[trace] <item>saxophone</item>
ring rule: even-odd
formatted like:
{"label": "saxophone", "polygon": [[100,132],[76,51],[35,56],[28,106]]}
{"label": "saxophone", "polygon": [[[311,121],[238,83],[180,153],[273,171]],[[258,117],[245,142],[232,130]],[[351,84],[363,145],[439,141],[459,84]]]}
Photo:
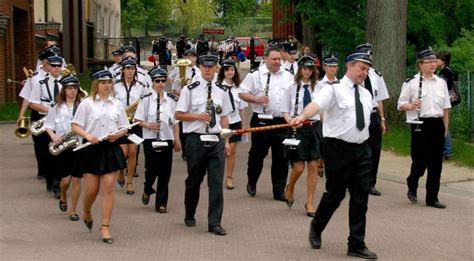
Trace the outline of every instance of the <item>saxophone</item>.
{"label": "saxophone", "polygon": [[32,123],[30,127],[30,131],[33,136],[38,136],[45,132],[46,128],[45,129],[44,123],[46,119],[46,116],[45,116],[40,119]]}
{"label": "saxophone", "polygon": [[52,141],[49,144],[49,150],[52,155],[56,156],[58,155],[69,148],[77,146],[78,144],[75,133],[71,131],[63,135],[60,139],[60,143],[56,144]]}
{"label": "saxophone", "polygon": [[134,115],[137,109],[139,103],[142,99],[147,97],[151,95],[152,94],[150,91],[149,93],[142,95],[141,95],[139,99],[138,99],[127,107],[125,110],[125,111],[127,115],[127,119],[128,117],[129,122],[132,122]]}

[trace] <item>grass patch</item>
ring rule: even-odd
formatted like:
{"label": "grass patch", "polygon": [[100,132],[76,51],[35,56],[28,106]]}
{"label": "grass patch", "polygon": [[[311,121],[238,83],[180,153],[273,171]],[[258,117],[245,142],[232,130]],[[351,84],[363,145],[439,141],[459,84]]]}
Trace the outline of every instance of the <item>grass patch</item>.
{"label": "grass patch", "polygon": [[[391,151],[399,155],[406,156],[410,156],[410,150],[411,136],[410,131],[408,127],[392,127],[385,135],[383,138],[382,150]],[[453,155],[450,161],[454,161],[460,165],[470,167],[474,167],[474,144],[472,144],[460,139],[453,138]]]}
{"label": "grass patch", "polygon": [[[18,117],[19,110],[19,106],[18,103],[14,102],[16,103],[7,103],[0,105],[0,121],[16,121]],[[30,114],[28,113],[24,116],[28,116]]]}

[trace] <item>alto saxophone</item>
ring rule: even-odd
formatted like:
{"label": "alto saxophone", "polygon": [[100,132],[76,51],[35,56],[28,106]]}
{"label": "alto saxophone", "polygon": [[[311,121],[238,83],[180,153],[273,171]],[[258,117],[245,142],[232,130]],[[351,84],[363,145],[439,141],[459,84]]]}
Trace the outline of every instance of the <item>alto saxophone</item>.
{"label": "alto saxophone", "polygon": [[52,140],[49,144],[49,150],[52,155],[56,156],[58,155],[69,148],[77,146],[78,144],[75,133],[71,131],[61,136],[59,144],[55,144]]}
{"label": "alto saxophone", "polygon": [[138,99],[127,107],[125,110],[125,111],[127,115],[127,119],[128,117],[129,122],[132,122],[133,118],[139,103],[142,99],[147,97],[151,95],[152,94],[150,91],[149,93],[142,95],[141,95],[139,99]]}
{"label": "alto saxophone", "polygon": [[30,131],[33,136],[38,136],[45,132],[46,128],[45,129],[44,123],[46,119],[46,116],[45,116],[40,119],[32,123],[30,127]]}

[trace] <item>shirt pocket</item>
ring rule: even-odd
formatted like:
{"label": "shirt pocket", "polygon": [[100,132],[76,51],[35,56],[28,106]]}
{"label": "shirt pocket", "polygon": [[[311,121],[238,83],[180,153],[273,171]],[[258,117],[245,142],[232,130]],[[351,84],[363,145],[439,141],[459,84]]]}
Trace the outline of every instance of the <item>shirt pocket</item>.
{"label": "shirt pocket", "polygon": [[338,96],[337,105],[338,107],[341,112],[342,117],[341,118],[343,122],[350,122],[353,117],[355,117],[355,101],[352,101],[346,98],[347,99],[342,99],[339,97]]}
{"label": "shirt pocket", "polygon": [[111,120],[113,122],[118,122],[119,114],[118,112],[108,112],[107,115],[108,120]]}
{"label": "shirt pocket", "polygon": [[434,103],[438,106],[443,109],[444,108],[445,94],[445,93],[440,90],[436,90],[434,93],[433,98]]}
{"label": "shirt pocket", "polygon": [[191,112],[201,112],[205,111],[202,109],[205,108],[206,98],[202,97],[197,98],[193,99],[192,98],[191,105]]}

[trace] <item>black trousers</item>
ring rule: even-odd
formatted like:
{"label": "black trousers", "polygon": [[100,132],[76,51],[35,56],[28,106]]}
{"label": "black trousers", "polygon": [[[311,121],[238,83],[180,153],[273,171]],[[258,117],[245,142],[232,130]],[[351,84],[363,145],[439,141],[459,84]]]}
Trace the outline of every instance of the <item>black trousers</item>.
{"label": "black trousers", "polygon": [[381,124],[381,120],[380,115],[376,112],[371,113],[369,130],[370,136],[367,142],[372,152],[372,170],[370,176],[370,183],[371,187],[375,187],[380,159],[382,143],[382,131],[380,126]]}
{"label": "black trousers", "polygon": [[54,163],[54,157],[50,154],[49,149],[49,144],[52,140],[46,131],[45,132],[35,137],[34,136],[35,144],[35,153],[37,158],[39,171],[40,174],[44,174],[45,180],[46,180],[47,188],[51,189],[54,191],[59,191],[59,184],[60,180],[56,176],[56,171]]}
{"label": "black trousers", "polygon": [[225,146],[222,138],[217,142],[210,142],[208,147],[204,146],[204,142],[200,141],[200,134],[191,133],[187,134],[186,145],[185,143],[187,160],[188,176],[185,181],[185,208],[187,217],[194,217],[200,194],[200,187],[207,170],[207,177],[209,192],[208,223],[209,227],[220,225],[222,217],[224,200],[223,197],[223,181],[225,160],[224,149]]}
{"label": "black trousers", "polygon": [[[172,170],[173,152],[173,140],[167,140],[168,146],[155,149],[152,146],[152,142],[156,140],[146,139],[143,144],[145,156],[145,173],[144,192],[148,195],[157,194],[155,200],[155,207],[158,208],[162,206],[166,207],[168,200],[168,186]],[[158,179],[156,188],[156,192],[153,188],[156,179]]]}
{"label": "black trousers", "polygon": [[[179,123],[179,137],[182,145],[186,144],[186,140],[187,134],[183,133],[183,128],[181,120]],[[182,157],[185,158],[186,154],[186,150],[185,146],[182,146]]]}
{"label": "black trousers", "polygon": [[416,193],[418,186],[419,178],[423,176],[426,169],[428,169],[426,187],[426,203],[429,204],[438,201],[438,196],[442,166],[444,142],[444,136],[445,128],[442,118],[421,118],[423,123],[420,127],[422,131],[415,131],[416,125],[411,125],[411,133],[412,137],[411,144],[411,154],[412,162],[410,174],[407,179],[407,183],[409,191]]}
{"label": "black trousers", "polygon": [[[262,132],[255,132],[251,134],[251,147],[249,151],[247,176],[249,184],[256,185],[261,174],[264,160],[267,155],[270,147],[272,153],[271,176],[273,188],[273,196],[279,196],[284,194],[288,172],[288,160],[285,156],[285,147],[282,143],[287,136],[287,129],[281,129],[279,130],[274,130]],[[276,118],[272,120],[263,120],[258,119],[258,114],[253,113],[250,123],[250,127],[257,127],[268,126],[276,124],[283,124],[287,122],[282,118]],[[262,125],[261,122],[265,122],[265,125]]]}
{"label": "black trousers", "polygon": [[348,238],[348,244],[350,248],[361,248],[365,246],[364,240],[365,236],[366,216],[368,202],[369,184],[371,168],[371,153],[370,149],[366,143],[358,144],[348,143],[341,140],[330,138],[325,138],[325,146],[324,150],[326,181],[326,191],[323,195],[311,224],[317,233],[322,233],[336,209],[338,208],[346,193],[346,189],[349,188],[350,197],[349,208],[349,224],[350,234]]}

